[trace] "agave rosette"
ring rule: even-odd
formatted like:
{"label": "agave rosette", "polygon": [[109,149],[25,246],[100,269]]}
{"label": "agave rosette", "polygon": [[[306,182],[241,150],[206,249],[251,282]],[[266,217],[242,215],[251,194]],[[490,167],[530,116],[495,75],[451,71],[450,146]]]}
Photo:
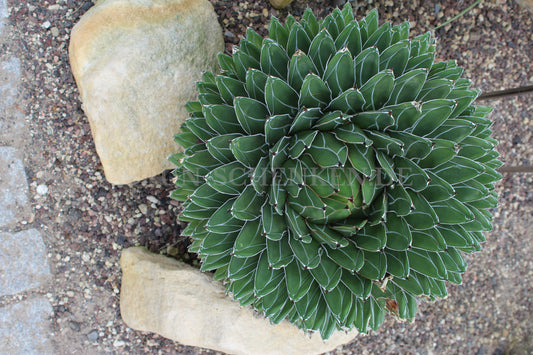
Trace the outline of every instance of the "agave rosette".
{"label": "agave rosette", "polygon": [[434,63],[435,41],[428,32],[409,41],[409,23],[391,27],[390,22],[379,26],[375,9],[357,23],[349,4],[319,22],[308,8],[299,22],[290,15],[283,25],[274,17],[265,40],[250,28],[232,55],[220,54],[221,75],[206,72],[198,83],[199,99],[186,105],[191,115],[174,139],[186,149],[170,158],[178,167],[175,171],[177,188],[171,196],[185,203],[179,219],[190,222],[182,234],[193,238],[189,249],[202,259],[201,269],[214,271],[215,279],[225,281],[228,292],[243,305],[251,305],[276,324],[286,318],[304,330],[318,331],[327,339],[335,329],[377,329],[387,311],[402,319],[413,319],[417,309],[417,295],[431,299],[447,296],[445,281],[459,284],[466,265],[461,253],[477,251],[484,240],[483,231],[491,229],[491,209],[498,203],[493,184],[502,177],[495,170],[500,166],[487,115],[492,109],[472,104],[480,92],[472,87],[454,61]]}

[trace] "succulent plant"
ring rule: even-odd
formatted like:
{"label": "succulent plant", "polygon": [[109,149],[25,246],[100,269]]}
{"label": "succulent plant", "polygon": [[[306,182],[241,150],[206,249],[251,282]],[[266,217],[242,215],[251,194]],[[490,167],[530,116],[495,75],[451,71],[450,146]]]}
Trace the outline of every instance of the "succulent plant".
{"label": "succulent plant", "polygon": [[182,234],[191,237],[190,251],[199,254],[202,270],[213,271],[215,279],[224,281],[227,289],[241,305],[251,305],[275,323],[286,319],[305,330],[319,331],[327,339],[335,329],[377,329],[388,312],[402,319],[414,319],[419,296],[432,300],[447,296],[446,281],[460,285],[466,264],[462,254],[480,250],[484,231],[491,230],[491,210],[498,203],[494,185],[501,177],[496,170],[500,165],[490,129],[490,108],[472,105],[480,91],[472,88],[455,61],[434,62],[435,44],[430,32],[409,40],[409,24],[378,26],[378,13],[374,10],[358,23],[349,4],[319,21],[308,8],[299,22],[289,15],[283,25],[273,17],[265,40],[250,28],[232,55],[220,54],[221,75],[206,72],[197,84],[199,99],[186,105],[190,115],[174,139],[186,149],[170,158],[176,165],[174,198],[184,202],[180,220],[190,222]]}

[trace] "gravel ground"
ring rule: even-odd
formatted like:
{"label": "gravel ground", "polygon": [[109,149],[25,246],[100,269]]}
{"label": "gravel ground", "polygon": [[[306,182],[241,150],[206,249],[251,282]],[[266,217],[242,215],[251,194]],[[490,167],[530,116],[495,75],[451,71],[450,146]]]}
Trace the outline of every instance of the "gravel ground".
{"label": "gravel ground", "polygon": [[[27,144],[25,155],[33,213],[21,228],[35,227],[43,232],[54,277],[47,295],[54,308],[53,323],[53,339],[58,353],[146,353],[211,354],[216,352],[179,345],[156,335],[134,331],[126,327],[120,318],[119,305],[120,267],[119,258],[121,249],[134,245],[145,245],[152,251],[173,255],[194,264],[195,257],[186,253],[186,241],[179,237],[181,227],[175,220],[181,206],[167,197],[172,187],[168,173],[131,185],[113,186],[106,182],[92,141],[88,121],[82,110],[74,80],[70,72],[67,53],[70,31],[81,15],[92,6],[92,2],[80,0],[7,0],[11,11],[8,24],[14,28],[11,47],[0,47],[0,54],[15,55],[22,60],[25,94],[20,99],[20,111],[24,113],[32,138]],[[445,354],[527,354],[533,352],[532,290],[533,278],[533,248],[528,231],[533,222],[533,176],[529,174],[505,174],[499,186],[501,204],[496,213],[494,230],[488,234],[483,251],[468,258],[470,267],[461,286],[450,286],[448,299],[420,305],[420,312],[414,323],[401,323],[389,317],[379,331],[361,336],[333,354]],[[439,60],[457,59],[475,86],[488,91],[533,84],[533,16],[511,1],[484,1],[460,19],[437,31]],[[506,165],[533,164],[533,95],[525,96],[492,101],[495,138],[500,140],[499,150]],[[236,2],[211,0],[222,24],[228,52],[249,26],[264,35],[270,15],[284,19],[289,12],[298,17],[308,5],[320,18],[345,1],[296,1],[284,11],[273,10],[266,0],[257,0]],[[372,8],[378,8],[382,20],[390,20],[395,24],[410,20],[413,35],[423,33],[457,14],[473,1],[424,1],[400,2],[372,0],[355,4],[357,17],[362,17]],[[48,188],[46,195],[37,194],[36,188],[44,183]],[[13,300],[0,297],[0,306],[10,304]]]}

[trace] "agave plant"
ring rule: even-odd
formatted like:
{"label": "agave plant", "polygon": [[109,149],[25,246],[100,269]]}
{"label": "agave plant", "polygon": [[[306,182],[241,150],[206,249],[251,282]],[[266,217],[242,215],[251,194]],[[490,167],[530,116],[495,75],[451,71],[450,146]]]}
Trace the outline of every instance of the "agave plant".
{"label": "agave plant", "polygon": [[299,22],[289,15],[283,25],[273,17],[265,40],[250,28],[232,55],[220,54],[221,75],[206,72],[198,83],[199,97],[186,105],[190,115],[174,139],[186,149],[170,158],[178,166],[174,173],[178,187],[171,196],[185,203],[180,219],[189,223],[183,234],[192,238],[190,249],[201,257],[201,269],[214,271],[215,279],[224,281],[227,289],[241,305],[251,305],[275,323],[287,319],[304,330],[319,331],[325,340],[337,329],[377,329],[388,311],[403,320],[415,317],[419,295],[431,300],[447,295],[446,280],[459,285],[466,266],[462,254],[479,250],[485,231],[491,229],[491,209],[498,203],[494,185],[501,177],[495,169],[500,166],[487,115],[492,109],[472,104],[480,92],[472,88],[455,61],[434,63],[435,44],[430,32],[409,40],[409,24],[378,26],[378,13],[374,10],[358,23],[349,4],[319,21],[308,8]]}

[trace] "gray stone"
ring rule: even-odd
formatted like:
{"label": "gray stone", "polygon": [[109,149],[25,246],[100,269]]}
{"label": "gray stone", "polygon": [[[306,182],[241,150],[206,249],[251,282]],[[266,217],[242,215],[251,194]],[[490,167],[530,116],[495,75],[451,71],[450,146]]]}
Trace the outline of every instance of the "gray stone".
{"label": "gray stone", "polygon": [[1,32],[3,25],[4,19],[8,17],[7,2],[7,0],[0,0],[0,32]]}
{"label": "gray stone", "polygon": [[[0,141],[0,145],[12,146],[14,143],[22,141],[30,137],[23,137],[26,133],[24,128],[25,124],[24,116],[21,111],[17,109],[17,105],[24,106],[20,99],[21,64],[19,58],[11,57],[2,58],[0,52]],[[1,14],[0,16],[0,24],[1,22]]]}
{"label": "gray stone", "polygon": [[18,221],[23,217],[25,208],[28,203],[28,186],[25,172],[22,160],[17,157],[15,148],[6,147],[0,147],[0,227]]}
{"label": "gray stone", "polygon": [[0,354],[52,354],[52,346],[49,339],[50,327],[50,317],[53,311],[51,304],[45,297],[36,297],[38,298],[29,299],[16,304],[0,308]]}
{"label": "gray stone", "polygon": [[35,228],[30,230],[19,232],[15,234],[7,233],[0,233],[0,296],[15,294],[33,288],[38,287],[48,280],[50,276],[50,270],[48,262],[46,249],[41,234]]}

